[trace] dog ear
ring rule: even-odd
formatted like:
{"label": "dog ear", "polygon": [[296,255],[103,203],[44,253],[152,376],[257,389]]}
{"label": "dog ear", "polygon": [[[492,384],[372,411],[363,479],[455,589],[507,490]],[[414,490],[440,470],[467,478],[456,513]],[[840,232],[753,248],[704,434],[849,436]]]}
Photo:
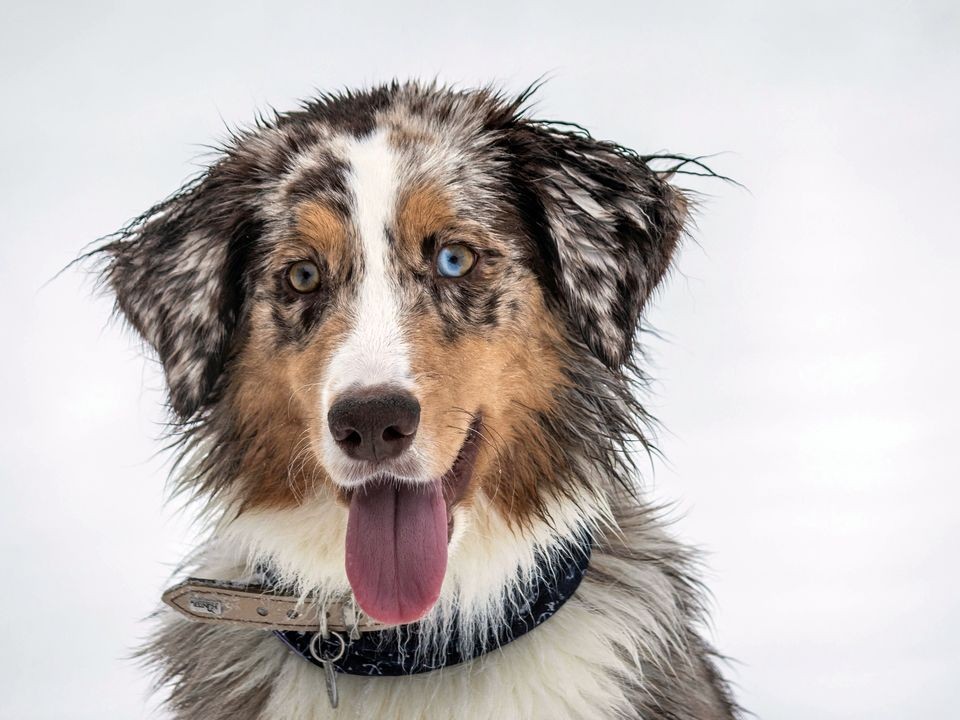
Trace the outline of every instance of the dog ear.
{"label": "dog ear", "polygon": [[242,269],[246,252],[257,233],[252,204],[246,198],[243,175],[225,159],[170,198],[147,211],[100,249],[107,258],[102,278],[115,293],[118,309],[158,354],[164,370],[172,408],[184,421],[197,412],[209,399],[222,372],[230,338],[236,324],[242,300]]}
{"label": "dog ear", "polygon": [[547,257],[559,297],[589,348],[610,368],[617,368],[630,358],[643,306],[666,271],[679,240],[687,214],[687,199],[635,153],[614,144],[595,140],[584,132],[574,132],[545,123],[521,121],[526,137],[519,152],[527,159],[523,175],[528,178],[542,212],[541,229],[550,247],[539,248]]}

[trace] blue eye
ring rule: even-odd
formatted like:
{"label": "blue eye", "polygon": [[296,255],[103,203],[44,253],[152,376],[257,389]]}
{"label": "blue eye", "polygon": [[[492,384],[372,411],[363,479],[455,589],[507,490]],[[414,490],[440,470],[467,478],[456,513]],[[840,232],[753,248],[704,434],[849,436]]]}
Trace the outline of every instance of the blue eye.
{"label": "blue eye", "polygon": [[452,244],[441,247],[436,260],[437,271],[442,277],[453,278],[462,277],[468,273],[475,264],[477,259],[476,253],[467,246],[460,244]]}

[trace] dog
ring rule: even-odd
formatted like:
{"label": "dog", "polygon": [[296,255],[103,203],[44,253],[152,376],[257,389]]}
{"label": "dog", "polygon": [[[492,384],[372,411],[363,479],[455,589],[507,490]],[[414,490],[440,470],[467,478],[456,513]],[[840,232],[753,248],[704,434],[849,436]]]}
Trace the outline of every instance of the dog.
{"label": "dog", "polygon": [[142,659],[155,670],[170,716],[185,720],[318,720],[322,718],[656,718],[710,720],[740,716],[713,649],[700,633],[705,610],[692,551],[668,536],[660,513],[639,492],[636,450],[647,446],[651,421],[636,396],[644,381],[636,340],[644,306],[670,266],[688,218],[688,196],[671,184],[676,175],[623,146],[595,139],[579,126],[530,118],[529,91],[516,98],[490,88],[464,90],[431,84],[397,83],[321,96],[233,134],[203,174],[114,234],[95,251],[119,311],[160,358],[180,457],[172,490],[200,502],[210,537],[182,569],[192,576],[168,592]]}

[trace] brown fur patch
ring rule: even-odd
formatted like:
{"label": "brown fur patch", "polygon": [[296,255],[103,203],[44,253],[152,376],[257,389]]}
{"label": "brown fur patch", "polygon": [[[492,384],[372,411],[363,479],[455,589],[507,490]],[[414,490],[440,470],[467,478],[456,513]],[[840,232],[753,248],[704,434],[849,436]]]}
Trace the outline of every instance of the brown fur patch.
{"label": "brown fur patch", "polygon": [[475,471],[465,502],[480,488],[497,503],[508,518],[521,523],[540,507],[542,498],[537,488],[551,481],[552,471],[560,461],[538,422],[539,413],[549,413],[554,404],[554,393],[563,381],[558,349],[562,340],[534,282],[529,280],[525,288],[528,300],[522,316],[511,328],[482,335],[469,335],[451,344],[443,341],[438,318],[425,318],[410,331],[413,370],[421,403],[421,441],[428,441],[437,464],[430,470],[439,475],[449,469],[457,455],[473,415],[480,412],[483,417],[483,437]]}
{"label": "brown fur patch", "polygon": [[400,240],[399,253],[413,266],[419,265],[422,261],[422,251],[424,239],[432,235],[441,235],[451,231],[457,226],[457,216],[451,203],[442,189],[426,182],[404,193],[398,205],[397,225],[397,234]]}
{"label": "brown fur patch", "polygon": [[297,226],[298,239],[306,242],[325,258],[332,274],[338,274],[344,266],[348,249],[348,229],[344,219],[327,205],[319,202],[308,202],[299,209]]}
{"label": "brown fur patch", "polygon": [[303,349],[288,347],[278,352],[270,337],[273,328],[269,308],[263,305],[255,309],[251,322],[250,338],[239,359],[229,403],[246,445],[246,450],[241,466],[243,507],[259,506],[280,507],[295,505],[318,489],[330,485],[329,478],[317,460],[318,433],[325,427],[325,419],[318,417],[320,389],[325,379],[319,375],[350,328],[345,312],[335,312],[325,322],[323,330]]}
{"label": "brown fur patch", "polygon": [[436,186],[425,184],[417,187],[405,194],[400,204],[398,215],[398,224],[402,236],[412,242],[436,230],[453,224],[456,219],[456,215],[451,204],[442,190]]}

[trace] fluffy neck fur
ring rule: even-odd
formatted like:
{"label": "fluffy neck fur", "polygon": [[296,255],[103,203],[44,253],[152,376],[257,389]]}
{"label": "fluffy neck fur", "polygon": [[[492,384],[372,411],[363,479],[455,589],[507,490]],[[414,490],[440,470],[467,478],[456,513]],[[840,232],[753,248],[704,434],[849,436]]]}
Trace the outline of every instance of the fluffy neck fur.
{"label": "fluffy neck fur", "polygon": [[[145,655],[160,668],[160,680],[170,688],[169,703],[177,718],[247,718],[313,720],[330,717],[435,718],[730,718],[735,710],[711,660],[711,651],[695,632],[701,610],[695,586],[687,576],[690,554],[666,536],[653,512],[613,507],[614,524],[598,526],[592,563],[577,594],[554,617],[526,636],[468,663],[408,679],[340,676],[341,706],[336,712],[329,708],[319,670],[288,651],[268,632],[222,626],[199,626],[167,613]],[[331,542],[341,530],[319,503],[301,509],[293,521],[264,513],[228,524],[209,546],[196,572],[206,576],[234,579],[248,573],[258,560],[270,556],[287,579],[306,590],[343,591],[342,571],[316,551],[313,542]],[[556,536],[555,529],[542,526],[530,536],[512,534],[503,527],[471,527],[477,541],[469,550],[461,537],[438,608],[426,620],[435,642],[443,643],[444,620],[456,615],[478,633],[498,622],[497,599],[532,570],[536,536],[545,548]],[[566,516],[575,523],[581,512],[570,501]]]}
{"label": "fluffy neck fur", "polygon": [[[423,622],[423,652],[441,651],[452,619],[457,619],[465,646],[472,647],[503,622],[503,600],[530,581],[538,553],[554,553],[559,540],[589,531],[595,540],[591,565],[578,591],[555,616],[529,634],[472,661],[423,675],[395,678],[340,676],[341,708],[330,709],[319,670],[291,653],[269,632],[224,626],[196,625],[167,613],[142,656],[159,669],[159,681],[168,691],[168,704],[176,718],[290,720],[352,717],[403,718],[685,718],[703,720],[734,717],[736,710],[715,667],[711,648],[697,635],[703,612],[699,589],[691,577],[692,553],[668,537],[655,511],[642,501],[630,479],[636,476],[627,449],[629,438],[642,438],[634,418],[645,418],[624,378],[586,377],[572,373],[557,416],[543,419],[564,462],[534,517],[523,523],[509,522],[481,492],[470,507],[458,509],[447,577],[437,606]],[[237,511],[225,493],[209,509],[215,519],[210,540],[201,552],[192,574],[219,579],[239,579],[250,575],[259,563],[270,562],[282,582],[302,595],[339,596],[349,591],[343,565],[346,512],[321,490],[294,509]],[[194,438],[201,473],[212,473],[211,457]],[[216,443],[216,434],[208,433],[199,440]]]}

